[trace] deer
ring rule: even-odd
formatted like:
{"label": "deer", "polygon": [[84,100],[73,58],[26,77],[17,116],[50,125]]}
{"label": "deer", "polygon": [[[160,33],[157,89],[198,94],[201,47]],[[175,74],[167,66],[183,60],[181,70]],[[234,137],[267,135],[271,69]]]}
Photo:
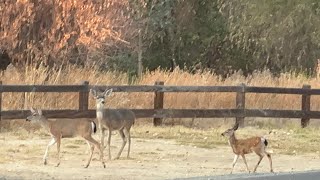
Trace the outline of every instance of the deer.
{"label": "deer", "polygon": [[112,131],[118,131],[122,139],[122,145],[115,159],[119,159],[124,148],[128,141],[128,147],[127,158],[129,158],[131,143],[131,139],[130,130],[134,123],[136,118],[134,112],[128,109],[108,109],[104,107],[105,103],[107,97],[111,95],[113,89],[107,89],[103,92],[99,90],[91,89],[90,88],[90,92],[96,101],[96,117],[98,122],[98,126],[100,130],[100,136],[101,140],[100,143],[103,148],[105,148],[104,145],[105,130],[108,130],[108,137],[107,141],[108,145],[108,159],[111,160],[111,152],[110,147]]}
{"label": "deer", "polygon": [[228,138],[229,145],[230,145],[235,155],[232,165],[232,168],[230,174],[232,174],[235,165],[239,157],[240,156],[241,156],[246,166],[248,173],[250,173],[250,171],[244,154],[248,154],[254,152],[259,156],[259,160],[254,169],[253,172],[256,172],[257,168],[259,165],[264,156],[267,155],[268,159],[269,159],[270,171],[271,172],[273,173],[272,163],[271,154],[266,151],[266,148],[268,144],[268,140],[262,137],[257,137],[257,136],[245,139],[237,139],[235,135],[235,132],[238,128],[238,123],[236,123],[233,128],[227,130],[221,134],[223,136]]}
{"label": "deer", "polygon": [[52,138],[48,145],[47,145],[45,153],[43,157],[43,164],[47,166],[48,153],[49,149],[52,145],[57,144],[57,151],[58,161],[56,167],[60,166],[60,147],[62,138],[69,138],[73,137],[80,136],[85,139],[89,147],[90,151],[89,157],[85,167],[87,169],[92,159],[93,152],[95,147],[100,151],[100,161],[105,169],[105,164],[103,158],[103,151],[101,146],[99,142],[92,138],[92,133],[96,133],[96,124],[92,121],[85,119],[74,120],[70,119],[49,119],[44,116],[41,109],[34,110],[36,109],[30,107],[31,115],[26,118],[26,121],[33,123],[40,123],[41,126],[49,132]]}

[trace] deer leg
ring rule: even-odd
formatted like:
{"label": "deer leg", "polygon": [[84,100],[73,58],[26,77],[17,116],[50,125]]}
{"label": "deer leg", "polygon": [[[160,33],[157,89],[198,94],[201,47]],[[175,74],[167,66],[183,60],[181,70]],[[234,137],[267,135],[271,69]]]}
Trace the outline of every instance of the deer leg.
{"label": "deer leg", "polygon": [[131,145],[131,138],[130,129],[125,129],[125,134],[128,140],[128,147],[127,158],[129,158]]}
{"label": "deer leg", "polygon": [[59,137],[59,139],[58,137],[56,141],[57,143],[57,153],[58,161],[56,165],[57,168],[60,164],[60,149],[61,141],[61,137]]}
{"label": "deer leg", "polygon": [[87,139],[86,141],[88,145],[90,150],[89,157],[89,158],[85,166],[86,169],[89,165],[92,159],[94,148],[95,147],[91,144],[90,143]]}
{"label": "deer leg", "polygon": [[124,133],[123,129],[118,131],[120,132],[119,133],[121,137],[123,142],[122,141],[122,145],[118,153],[116,158],[114,159],[119,159],[119,157],[120,157],[123,150],[125,146],[127,141],[126,138],[125,134]]}
{"label": "deer leg", "polygon": [[239,155],[235,155],[232,165],[232,168],[230,174],[232,174],[234,167],[239,157]]}
{"label": "deer leg", "polygon": [[267,153],[266,151],[267,156],[269,160],[270,168],[270,172],[274,173],[272,172],[274,172],[272,166],[272,161],[270,153]]}
{"label": "deer leg", "polygon": [[246,159],[244,154],[241,155],[246,166],[248,173],[250,173],[250,172]]}
{"label": "deer leg", "polygon": [[104,138],[105,134],[104,130],[101,126],[99,127],[100,131],[100,137],[101,141],[100,139],[101,148],[104,149],[105,148],[104,145]]}
{"label": "deer leg", "polygon": [[90,142],[86,140],[86,142],[88,146],[89,155],[91,152],[91,146]]}
{"label": "deer leg", "polygon": [[258,157],[259,155],[259,160],[254,169],[253,172],[256,172],[256,170],[264,156],[265,155],[259,154],[257,152]]}
{"label": "deer leg", "polygon": [[52,137],[51,141],[48,143],[45,153],[43,157],[43,162],[45,166],[47,163],[48,152],[50,147],[51,146],[55,144],[56,142],[56,141],[55,137]]}
{"label": "deer leg", "polygon": [[89,166],[92,159],[92,156],[94,151],[94,147],[96,147],[99,151],[100,156],[100,160],[104,168],[105,168],[105,164],[103,158],[103,149],[97,141],[90,136],[88,137],[84,137],[84,139],[86,139],[88,146],[89,144],[90,149],[90,153],[88,161],[85,167],[86,169]]}
{"label": "deer leg", "polygon": [[110,161],[111,159],[111,152],[110,148],[112,148],[110,146],[111,142],[111,138],[112,132],[109,128],[108,135],[108,157]]}

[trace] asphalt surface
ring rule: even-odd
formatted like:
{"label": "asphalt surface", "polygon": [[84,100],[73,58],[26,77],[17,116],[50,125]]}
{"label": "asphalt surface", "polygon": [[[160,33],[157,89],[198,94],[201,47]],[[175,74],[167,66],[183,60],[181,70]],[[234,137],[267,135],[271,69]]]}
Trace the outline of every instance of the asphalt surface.
{"label": "asphalt surface", "polygon": [[320,180],[320,171],[305,171],[303,172],[296,172],[276,173],[265,173],[245,174],[237,174],[218,176],[214,176],[198,177],[175,179],[176,180]]}

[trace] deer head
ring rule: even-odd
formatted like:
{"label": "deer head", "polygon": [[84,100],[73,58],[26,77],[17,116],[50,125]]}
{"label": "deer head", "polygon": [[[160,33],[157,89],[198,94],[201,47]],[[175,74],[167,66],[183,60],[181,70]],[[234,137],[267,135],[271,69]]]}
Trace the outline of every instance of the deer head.
{"label": "deer head", "polygon": [[31,116],[28,116],[26,119],[26,121],[37,122],[39,122],[41,120],[42,116],[42,111],[40,109],[36,110],[35,109],[31,107],[30,109],[31,113]]}
{"label": "deer head", "polygon": [[98,90],[90,89],[90,92],[96,100],[96,104],[97,108],[103,108],[105,103],[106,97],[111,95],[113,90],[111,89],[107,89],[103,92],[102,92]]}
{"label": "deer head", "polygon": [[233,128],[227,130],[220,135],[227,137],[231,137],[238,128],[239,124],[238,126],[238,123],[236,123]]}

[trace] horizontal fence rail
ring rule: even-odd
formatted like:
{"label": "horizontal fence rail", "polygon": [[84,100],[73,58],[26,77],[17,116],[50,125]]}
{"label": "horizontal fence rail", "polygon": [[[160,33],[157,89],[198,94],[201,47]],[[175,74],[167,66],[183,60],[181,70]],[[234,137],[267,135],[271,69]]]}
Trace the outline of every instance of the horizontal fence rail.
{"label": "horizontal fence rail", "polygon": [[[111,88],[113,89],[113,92],[242,92],[244,87],[238,86],[175,86],[153,85],[129,85],[115,86],[109,85],[111,86],[90,85],[86,86],[82,85],[2,85],[0,88],[0,92],[73,92],[88,91],[92,88],[102,89]],[[299,95],[305,94],[316,95],[320,95],[320,89],[313,89],[291,88],[269,87],[261,87],[245,86],[245,93],[260,93],[283,94],[295,94]]]}
{"label": "horizontal fence rail", "polygon": [[[282,118],[301,118],[301,126],[305,127],[308,125],[310,118],[320,119],[320,111],[310,111],[310,99],[311,95],[320,95],[320,89],[311,89],[310,85],[305,85],[301,88],[262,87],[247,86],[244,84],[237,86],[165,86],[163,82],[156,82],[155,85],[128,85],[116,86],[112,85],[108,86],[104,85],[89,85],[89,82],[84,81],[79,85],[3,85],[0,80],[0,118],[3,120],[20,119],[24,119],[30,114],[30,110],[10,110],[2,111],[2,100],[3,93],[14,92],[26,93],[35,92],[56,92],[61,93],[70,92],[79,93],[79,108],[74,110],[43,110],[43,113],[49,118],[71,118],[75,119],[80,118],[95,118],[96,114],[94,109],[88,109],[89,91],[92,88],[103,90],[108,88],[112,88],[114,92],[147,92],[154,93],[154,105],[153,109],[132,109],[136,115],[137,118],[154,118],[154,125],[161,125],[163,118],[236,118],[238,123],[243,124],[244,118],[247,117],[259,117]],[[232,93],[236,93],[236,97],[235,101],[236,107],[232,109],[164,109],[164,97],[165,93],[177,93],[179,92],[192,92],[196,93],[199,92]],[[245,105],[246,93],[260,93],[283,94],[288,94],[301,95],[301,110],[286,110],[264,109],[246,109]]]}
{"label": "horizontal fence rail", "polygon": [[[309,111],[307,112],[299,110],[275,110],[247,109],[243,110],[237,109],[162,109],[158,110],[154,109],[130,109],[135,113],[137,118],[229,118],[242,116],[247,117],[255,117],[292,118],[311,118],[316,119],[320,117],[320,111]],[[96,109],[90,109],[88,110],[43,110],[43,113],[49,118],[68,118],[72,119],[83,118],[96,118]],[[1,115],[3,120],[20,119],[24,119],[30,115],[30,110],[9,110],[5,111],[2,111]]]}

